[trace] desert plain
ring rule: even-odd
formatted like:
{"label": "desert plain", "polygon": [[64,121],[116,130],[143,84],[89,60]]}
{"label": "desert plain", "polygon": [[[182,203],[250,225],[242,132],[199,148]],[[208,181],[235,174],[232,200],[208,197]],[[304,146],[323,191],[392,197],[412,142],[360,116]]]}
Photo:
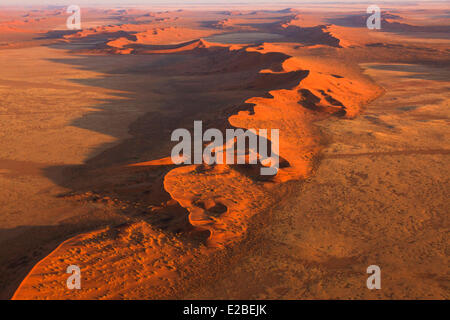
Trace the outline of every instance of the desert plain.
{"label": "desert plain", "polygon": [[[81,7],[81,30],[68,29],[66,6],[26,8],[0,7],[0,299],[449,299],[449,285],[450,69],[450,11],[446,2],[390,3],[381,4],[381,29],[368,29],[366,4],[305,4],[288,8],[277,5],[189,6]],[[194,121],[201,120],[206,128],[278,129],[280,166],[275,176],[260,176],[260,164],[174,164],[170,156],[175,143],[170,134],[178,128],[193,129]],[[366,285],[369,265],[381,267],[381,290],[369,290]],[[81,290],[69,290],[66,285],[69,265],[80,266]]]}

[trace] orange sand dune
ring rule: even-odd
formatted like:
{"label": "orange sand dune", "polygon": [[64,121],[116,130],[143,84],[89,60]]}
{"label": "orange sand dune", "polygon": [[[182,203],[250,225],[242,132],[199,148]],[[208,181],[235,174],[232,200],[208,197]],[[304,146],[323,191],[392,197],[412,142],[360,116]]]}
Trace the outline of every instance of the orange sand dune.
{"label": "orange sand dune", "polygon": [[242,31],[246,30],[247,31],[251,31],[256,30],[256,29],[250,26],[245,25],[246,21],[245,19],[231,18],[226,18],[213,23],[212,22],[212,27],[217,29],[231,31],[236,31],[240,30]]}
{"label": "orange sand dune", "polygon": [[311,15],[300,13],[288,17],[283,20],[281,24],[282,28],[287,28],[290,26],[294,26],[306,28],[307,27],[313,27],[318,25],[325,24],[323,17],[315,15]]}
{"label": "orange sand dune", "polygon": [[[123,299],[132,298],[136,295],[143,297],[167,296],[176,288],[177,264],[185,263],[193,256],[185,254],[187,249],[184,244],[177,239],[163,234],[158,230],[152,229],[149,224],[140,222],[111,229],[106,229],[74,237],[64,242],[50,254],[47,258],[36,265],[17,290],[12,299],[67,299],[67,288],[63,285],[53,285],[57,283],[64,284],[67,275],[56,271],[60,263],[67,265],[83,263],[83,285],[94,289],[86,290],[76,290],[71,294],[70,299]],[[51,293],[46,290],[50,290],[48,285],[52,286]],[[111,274],[111,269],[116,270]]]}
{"label": "orange sand dune", "polygon": [[[381,14],[381,27],[383,31],[392,32],[425,32],[448,33],[450,29],[449,21],[443,22],[439,19],[436,21],[425,19],[420,20],[403,17],[401,14],[394,14],[388,11],[383,11]],[[365,27],[368,14],[353,14],[341,18],[329,19],[330,22],[341,26],[363,28]]]}
{"label": "orange sand dune", "polygon": [[301,20],[296,17],[292,18],[294,19],[289,19],[288,22],[282,22],[278,31],[279,32],[291,38],[295,39],[295,41],[306,45],[326,45],[336,47],[340,47],[340,40],[332,35],[329,31],[327,25],[315,25],[310,27],[306,27],[302,26]]}
{"label": "orange sand dune", "polygon": [[[69,238],[36,264],[15,292],[13,299],[150,299],[175,298],[192,278],[209,278],[190,265],[217,255],[248,237],[252,219],[283,202],[287,195],[282,191],[295,182],[310,178],[316,170],[321,153],[327,141],[317,125],[319,121],[356,118],[367,104],[382,94],[384,90],[363,74],[357,63],[363,60],[428,59],[445,60],[448,56],[448,48],[406,47],[360,26],[363,15],[328,18],[289,9],[246,12],[225,11],[208,13],[206,18],[191,18],[192,12],[168,12],[152,13],[142,10],[110,10],[103,13],[125,23],[91,27],[72,34],[57,37],[64,40],[62,46],[95,39],[82,53],[89,58],[115,58],[114,63],[136,61],[165,65],[159,69],[150,67],[145,63],[132,65],[142,74],[149,74],[144,85],[155,90],[148,94],[145,89],[138,92],[146,99],[165,99],[171,103],[157,105],[160,109],[136,121],[130,131],[139,131],[136,127],[147,126],[150,137],[137,136],[135,149],[147,146],[142,140],[150,139],[156,131],[168,131],[185,120],[171,116],[178,111],[173,104],[186,105],[186,109],[180,108],[181,118],[201,117],[209,128],[280,129],[279,153],[281,165],[275,176],[268,177],[259,175],[260,165],[210,165],[204,164],[175,166],[166,152],[146,154],[147,150],[132,150],[133,156],[120,158],[119,165],[105,153],[97,166],[90,161],[84,168],[71,168],[83,183],[72,185],[66,197],[78,201],[116,203],[128,223],[120,225],[111,221],[110,226]],[[280,42],[259,42],[236,44],[221,44],[203,40],[208,36],[226,33],[239,33],[243,30],[282,35]],[[317,263],[325,245],[333,242],[332,233],[322,232],[300,230],[284,235],[288,238],[302,237],[311,240],[301,243],[306,254],[312,253],[309,262]],[[386,13],[383,21],[390,31],[407,30],[446,30],[444,25],[426,29],[396,14]],[[331,269],[346,263],[353,258],[339,252],[352,251],[343,235],[338,249],[332,248],[326,262]],[[67,291],[65,268],[70,264],[81,265],[83,290]],[[207,106],[212,99],[201,100],[207,92],[213,94],[218,107],[209,106],[199,109],[197,99]],[[126,194],[134,203],[110,198],[114,194]],[[221,105],[224,94],[232,96],[233,105]],[[218,148],[223,150],[235,145],[233,139]],[[403,50],[404,56],[392,57],[393,49]],[[158,83],[158,73],[170,73]],[[111,73],[122,73],[118,65]],[[166,220],[171,228],[157,227],[166,224]],[[127,151],[120,146],[115,152]],[[127,56],[117,56],[113,54],[134,54]]]}
{"label": "orange sand dune", "polygon": [[167,28],[155,28],[141,32],[136,33],[133,35],[136,40],[132,40],[123,37],[112,41],[108,41],[107,45],[112,47],[121,48],[128,45],[151,44],[160,44],[158,45],[177,43],[205,37],[213,34],[215,32],[200,30],[191,29],[172,27]]}
{"label": "orange sand dune", "polygon": [[241,46],[235,45],[231,46],[218,44],[210,43],[202,39],[191,41],[177,45],[169,46],[164,49],[143,50],[139,50],[139,53],[154,54],[173,53],[177,53],[186,52],[199,49],[214,48],[223,48],[227,50],[227,51],[232,50],[236,50],[241,49]]}
{"label": "orange sand dune", "polygon": [[66,41],[77,39],[82,40],[89,39],[93,39],[104,42],[108,51],[114,53],[129,53],[133,49],[142,45],[166,45],[189,41],[219,33],[218,31],[210,30],[202,30],[176,26],[160,27],[153,23],[146,23],[144,24],[128,24],[104,26],[82,30],[72,34],[64,35],[63,38]]}
{"label": "orange sand dune", "polygon": [[[265,65],[272,67],[260,68],[260,87],[275,87],[278,77],[287,89],[269,90],[270,98],[256,97],[247,99],[245,103],[254,105],[252,115],[247,111],[241,111],[228,118],[230,125],[241,128],[280,128],[280,155],[286,164],[280,168],[275,178],[267,181],[261,180],[253,168],[246,166],[214,165],[216,166],[192,165],[174,168],[164,176],[164,187],[173,199],[189,211],[189,222],[195,229],[209,232],[207,243],[209,248],[198,248],[202,254],[226,246],[243,238],[246,233],[249,219],[255,214],[271,205],[276,198],[277,184],[294,179],[301,179],[310,175],[315,158],[322,147],[319,136],[312,124],[315,120],[322,119],[331,113],[349,117],[357,114],[362,105],[375,98],[380,92],[372,82],[352,80],[316,71],[307,62],[284,54],[282,46],[275,47],[265,46],[231,49],[232,46],[216,46],[203,41],[196,41],[176,49],[163,51],[173,55],[183,50],[201,49],[206,55],[210,51],[219,59],[204,68],[210,72],[226,72]],[[128,226],[99,231],[78,236],[63,243],[33,269],[15,293],[14,299],[67,298],[67,291],[62,287],[55,289],[55,284],[61,282],[65,275],[53,275],[53,271],[62,264],[81,263],[89,265],[84,273],[85,283],[106,283],[107,285],[88,291],[81,290],[69,297],[77,299],[106,298],[140,298],[152,296],[152,292],[158,287],[158,297],[168,296],[179,279],[178,269],[184,270],[193,252],[185,243],[169,238],[155,231],[144,222]],[[135,164],[139,167],[171,164],[168,157],[157,161]],[[114,273],[106,272],[110,267],[115,269]],[[134,238],[141,239],[134,245]],[[127,270],[133,270],[131,275]]]}

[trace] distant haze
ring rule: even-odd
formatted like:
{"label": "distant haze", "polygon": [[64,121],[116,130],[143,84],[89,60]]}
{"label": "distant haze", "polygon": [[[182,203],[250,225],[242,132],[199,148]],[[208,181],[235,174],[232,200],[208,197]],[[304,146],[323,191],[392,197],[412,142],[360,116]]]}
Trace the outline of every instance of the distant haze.
{"label": "distant haze", "polygon": [[344,3],[348,4],[352,3],[359,4],[365,3],[383,5],[394,5],[398,3],[406,4],[409,3],[413,4],[426,2],[430,3],[431,2],[443,3],[448,1],[423,0],[419,1],[404,0],[388,1],[383,1],[369,0],[365,1],[351,0],[342,0],[338,1],[322,0],[310,1],[312,0],[284,0],[280,1],[270,0],[97,0],[93,1],[89,0],[1,0],[0,6],[43,6],[52,5],[54,6],[76,4],[78,5],[95,6],[164,6],[164,5],[181,7],[209,5],[226,6],[231,4],[234,6],[257,5],[286,6],[299,6],[303,4],[307,4],[312,5],[318,3],[324,4],[325,3],[333,4]]}

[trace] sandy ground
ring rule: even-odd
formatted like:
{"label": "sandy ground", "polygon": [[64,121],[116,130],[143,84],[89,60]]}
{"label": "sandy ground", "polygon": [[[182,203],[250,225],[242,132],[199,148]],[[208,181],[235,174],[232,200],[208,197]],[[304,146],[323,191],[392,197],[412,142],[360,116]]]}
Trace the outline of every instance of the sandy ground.
{"label": "sandy ground", "polygon": [[[449,116],[449,75],[447,70],[417,65],[368,64],[365,71],[386,89],[386,94],[368,106],[360,117],[350,120],[324,121],[317,124],[332,138],[315,175],[300,186],[287,186],[288,199],[266,217],[259,217],[252,228],[253,234],[238,251],[231,253],[234,258],[231,266],[216,265],[218,276],[191,290],[187,298],[214,298],[218,296],[231,299],[350,299],[449,299],[448,256],[449,169],[448,158],[450,153],[448,124]],[[375,264],[382,269],[382,289],[371,291],[366,288],[367,266]]]}
{"label": "sandy ground", "polygon": [[[283,299],[352,298],[448,298],[448,202],[449,107],[448,38],[441,18],[431,28],[425,21],[441,12],[435,8],[424,13],[399,12],[402,17],[384,21],[387,32],[373,33],[352,24],[361,20],[354,12],[299,14],[298,10],[226,12],[150,12],[141,9],[125,12],[97,10],[87,11],[89,29],[68,33],[48,26],[62,24],[61,17],[40,22],[1,19],[0,82],[0,207],[0,298],[32,299],[259,298]],[[208,127],[281,128],[280,154],[285,163],[275,178],[268,181],[259,179],[253,166],[174,166],[166,160],[173,144],[167,139],[175,128],[191,128],[193,121],[202,119]],[[66,267],[72,263],[82,266],[83,289],[75,292],[65,289]],[[382,269],[382,290],[372,292],[365,287],[366,268],[373,263]],[[113,17],[110,25],[101,27],[107,17]]]}
{"label": "sandy ground", "polygon": [[[0,198],[2,213],[0,218],[2,231],[0,235],[2,251],[2,271],[10,275],[2,279],[2,287],[9,287],[4,281],[12,283],[24,275],[19,270],[37,256],[48,250],[44,244],[55,240],[60,241],[61,234],[73,233],[76,227],[59,228],[73,218],[85,215],[92,216],[95,206],[81,207],[60,199],[58,195],[68,191],[59,184],[66,178],[62,167],[78,166],[89,158],[112,146],[120,139],[126,138],[128,124],[139,116],[139,110],[131,103],[127,109],[117,107],[116,101],[123,100],[122,92],[82,85],[83,79],[99,77],[100,73],[71,67],[55,61],[74,58],[63,51],[44,47],[36,47],[31,49],[17,49],[1,51],[1,92],[2,100],[0,116],[1,120],[0,183],[2,191]],[[98,101],[105,101],[105,105],[98,107]],[[11,271],[11,265],[16,272],[5,271],[5,267]],[[98,126],[102,122],[106,130]],[[96,131],[90,130],[94,123]],[[100,108],[106,111],[99,114]]]}

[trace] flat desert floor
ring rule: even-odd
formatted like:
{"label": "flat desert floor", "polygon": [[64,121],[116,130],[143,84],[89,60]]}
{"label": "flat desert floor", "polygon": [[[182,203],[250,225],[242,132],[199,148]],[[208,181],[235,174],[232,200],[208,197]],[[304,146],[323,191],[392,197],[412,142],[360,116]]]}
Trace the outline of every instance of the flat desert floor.
{"label": "flat desert floor", "polygon": [[[161,9],[145,8],[116,9],[82,8],[82,30],[68,30],[66,8],[8,9],[0,13],[0,299],[446,299],[450,298],[448,251],[450,180],[450,47],[448,10],[438,4],[413,7],[399,5],[381,9],[381,30],[368,30],[365,6],[278,8],[261,9],[243,6],[231,11],[214,8]],[[192,129],[197,119],[207,128],[279,129],[280,167],[274,177],[260,176],[260,165],[203,164],[177,165],[171,161],[171,133],[178,128]],[[80,266],[82,287],[79,291],[66,288],[67,266]],[[366,285],[369,265],[381,267],[381,290],[369,290]]]}

